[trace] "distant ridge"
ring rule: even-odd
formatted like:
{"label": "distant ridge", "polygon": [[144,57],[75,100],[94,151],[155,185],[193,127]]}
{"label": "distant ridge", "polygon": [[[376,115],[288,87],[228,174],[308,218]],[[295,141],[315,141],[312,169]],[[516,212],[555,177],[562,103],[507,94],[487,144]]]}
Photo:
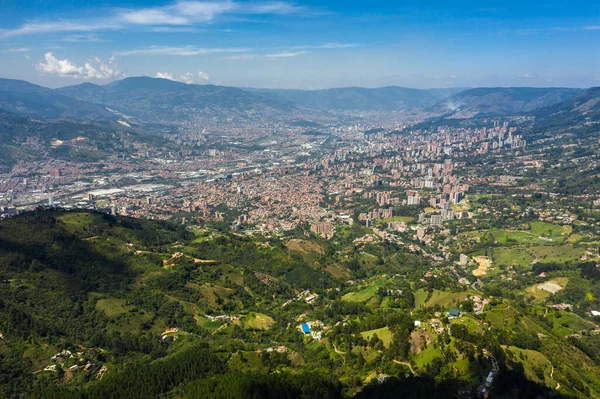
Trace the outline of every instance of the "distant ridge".
{"label": "distant ridge", "polygon": [[43,118],[66,118],[96,120],[114,120],[115,116],[106,110],[104,106],[90,102],[82,101],[62,94],[58,91],[32,84],[26,81],[5,79],[0,79],[0,109],[24,116]]}
{"label": "distant ridge", "polygon": [[580,93],[582,89],[564,88],[540,88],[513,87],[509,88],[476,88],[467,90],[449,97],[424,110],[444,118],[468,118],[478,116],[506,116],[506,115],[527,113],[539,108],[547,107],[569,99]]}
{"label": "distant ridge", "polygon": [[255,93],[250,93],[237,88],[211,85],[192,85],[166,79],[143,77],[131,77],[102,86],[85,84],[57,89],[58,93],[85,101],[100,103],[143,121],[154,123],[178,123],[186,121],[195,115],[210,117],[235,117],[244,118],[247,112],[258,112],[263,111],[286,112],[296,107],[293,103],[276,97]]}
{"label": "distant ridge", "polygon": [[394,86],[389,86],[378,88],[369,88],[353,87],[312,90],[274,89],[244,89],[251,91],[272,94],[291,101],[299,105],[309,108],[346,111],[358,110],[369,111],[399,111],[414,108],[419,108],[431,105],[443,99],[465,89],[417,89]]}
{"label": "distant ridge", "polygon": [[316,90],[261,89],[228,87],[224,86],[187,84],[166,79],[143,77],[130,77],[101,86],[88,82],[56,89],[51,89],[18,80],[0,79],[0,108],[19,115],[43,119],[115,120],[126,116],[137,123],[169,125],[209,119],[216,123],[220,121],[245,121],[266,122],[276,120],[289,120],[293,112],[320,114],[334,112],[370,111],[379,112],[398,112],[406,110],[419,110],[433,118],[468,118],[476,116],[501,116],[530,113],[538,109],[550,107],[573,98],[582,93],[582,89],[562,88],[492,88],[458,89],[417,89],[393,86],[374,88],[351,87]]}
{"label": "distant ridge", "polygon": [[594,87],[584,91],[573,97],[557,104],[537,110],[532,114],[536,116],[536,123],[537,127],[544,128],[567,126],[595,122],[600,122],[600,87]]}

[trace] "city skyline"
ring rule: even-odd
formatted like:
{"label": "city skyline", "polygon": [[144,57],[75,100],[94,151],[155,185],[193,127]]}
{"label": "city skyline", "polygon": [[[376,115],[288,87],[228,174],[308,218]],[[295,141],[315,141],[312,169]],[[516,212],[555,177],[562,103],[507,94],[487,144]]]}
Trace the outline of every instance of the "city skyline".
{"label": "city skyline", "polygon": [[510,1],[501,6],[486,7],[486,3],[467,1],[449,7],[440,1],[390,3],[377,1],[366,4],[360,2],[272,1],[175,1],[81,2],[77,4],[54,1],[25,5],[4,0],[0,30],[0,59],[3,77],[26,80],[49,87],[67,86],[86,81],[102,84],[129,76],[161,77],[188,83],[251,87],[315,89],[348,86],[376,87],[394,85],[421,88],[495,86],[546,86],[591,87],[600,84],[600,62],[594,54],[600,39],[600,11],[592,1],[577,1],[568,5],[558,1],[518,3]]}

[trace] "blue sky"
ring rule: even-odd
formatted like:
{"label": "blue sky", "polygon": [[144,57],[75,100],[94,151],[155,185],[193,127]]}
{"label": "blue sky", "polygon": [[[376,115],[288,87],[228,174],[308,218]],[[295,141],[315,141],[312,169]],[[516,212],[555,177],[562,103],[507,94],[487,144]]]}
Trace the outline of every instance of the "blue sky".
{"label": "blue sky", "polygon": [[492,1],[378,1],[206,1],[0,0],[0,77],[23,79],[51,87],[75,84],[85,81],[101,84],[128,76],[163,77],[190,83],[305,89],[350,86],[373,87],[391,85],[425,88],[438,87],[511,86],[569,86],[586,87],[600,85],[600,6],[597,1],[520,0]]}

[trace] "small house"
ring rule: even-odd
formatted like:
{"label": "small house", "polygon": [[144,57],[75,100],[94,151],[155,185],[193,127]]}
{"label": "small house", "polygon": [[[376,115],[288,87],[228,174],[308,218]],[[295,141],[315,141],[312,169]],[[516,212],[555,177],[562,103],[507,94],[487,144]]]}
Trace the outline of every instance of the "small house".
{"label": "small house", "polygon": [[310,327],[307,323],[303,323],[301,326],[302,332],[305,334],[310,334]]}

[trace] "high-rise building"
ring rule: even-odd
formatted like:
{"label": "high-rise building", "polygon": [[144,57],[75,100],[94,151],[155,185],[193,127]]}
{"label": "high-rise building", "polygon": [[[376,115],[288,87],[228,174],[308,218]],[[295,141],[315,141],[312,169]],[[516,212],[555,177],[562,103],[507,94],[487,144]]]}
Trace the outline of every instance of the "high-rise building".
{"label": "high-rise building", "polygon": [[333,237],[334,233],[334,229],[332,223],[324,222],[317,222],[319,223],[315,223],[311,224],[311,232],[320,235],[324,238],[329,238]]}
{"label": "high-rise building", "polygon": [[442,215],[432,215],[431,218],[430,224],[433,226],[441,226],[443,222],[443,218]]}
{"label": "high-rise building", "polygon": [[390,204],[391,200],[391,196],[390,192],[377,192],[376,195],[376,201],[380,206]]}
{"label": "high-rise building", "polygon": [[457,192],[453,193],[452,200],[452,202],[457,203],[461,202],[463,198],[463,193],[459,191],[460,192]]}
{"label": "high-rise building", "polygon": [[407,204],[410,205],[420,205],[421,203],[421,197],[417,195],[413,196],[408,196],[407,199]]}

